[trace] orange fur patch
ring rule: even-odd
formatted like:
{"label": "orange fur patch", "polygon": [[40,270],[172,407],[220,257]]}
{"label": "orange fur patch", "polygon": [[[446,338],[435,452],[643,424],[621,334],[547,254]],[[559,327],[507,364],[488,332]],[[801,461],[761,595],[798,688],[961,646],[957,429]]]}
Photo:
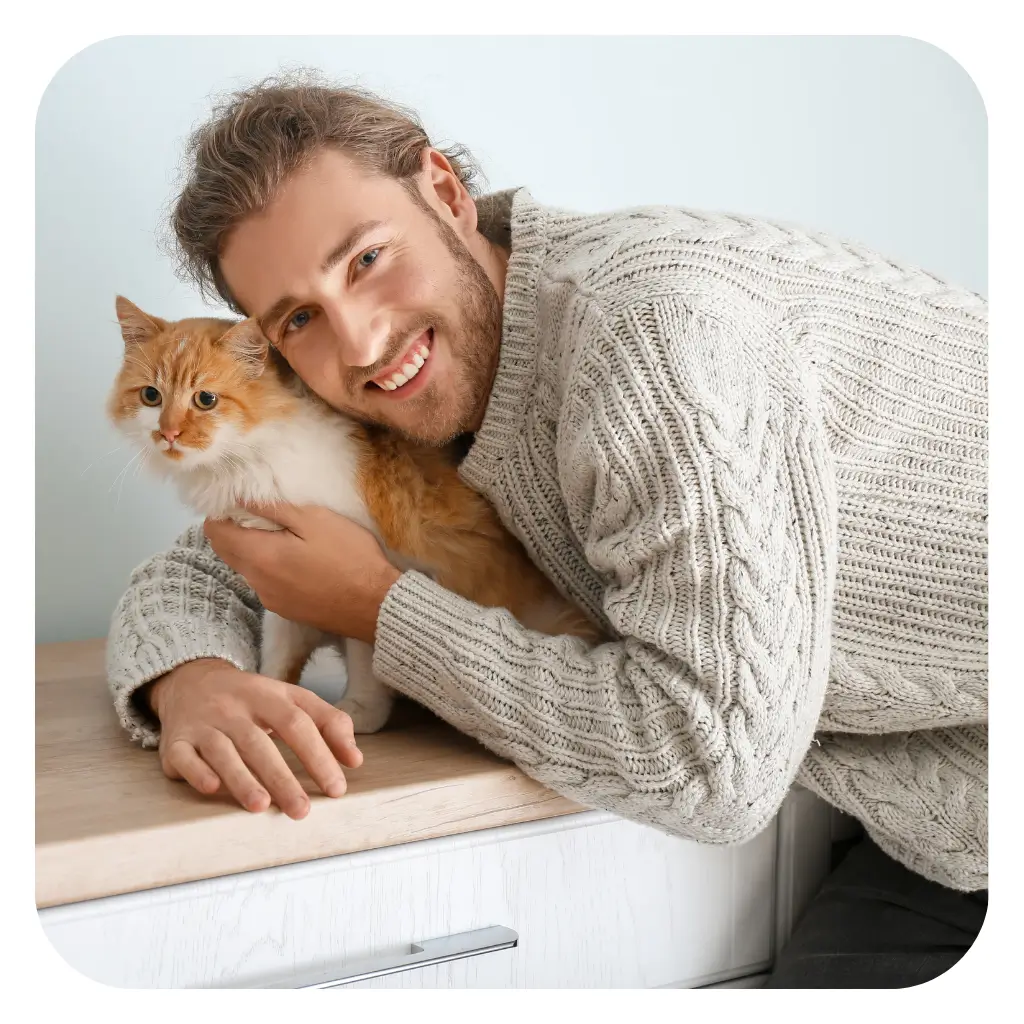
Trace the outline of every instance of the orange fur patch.
{"label": "orange fur patch", "polygon": [[521,544],[504,528],[491,504],[461,480],[450,450],[422,446],[383,431],[361,431],[360,491],[387,547],[430,568],[440,585],[483,606],[507,608],[524,626],[552,635],[575,635],[593,643],[603,639],[599,629],[571,602],[564,598],[529,558]]}

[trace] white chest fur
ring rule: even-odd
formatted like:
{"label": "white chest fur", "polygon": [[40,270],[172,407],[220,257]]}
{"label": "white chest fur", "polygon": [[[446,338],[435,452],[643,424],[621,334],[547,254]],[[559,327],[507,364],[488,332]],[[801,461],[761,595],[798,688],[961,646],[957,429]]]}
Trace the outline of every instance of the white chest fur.
{"label": "white chest fur", "polygon": [[177,477],[182,499],[206,516],[224,517],[236,514],[242,504],[249,502],[270,503],[282,502],[326,507],[357,522],[377,533],[358,487],[358,452],[350,422],[311,404],[299,406],[289,417],[264,423],[243,434],[228,426],[218,433],[211,456],[218,456]]}

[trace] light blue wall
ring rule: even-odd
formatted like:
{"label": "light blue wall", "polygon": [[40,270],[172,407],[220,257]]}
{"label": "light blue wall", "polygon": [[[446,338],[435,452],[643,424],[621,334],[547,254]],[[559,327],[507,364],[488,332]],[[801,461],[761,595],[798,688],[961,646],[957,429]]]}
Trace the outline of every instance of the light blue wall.
{"label": "light blue wall", "polygon": [[131,455],[105,421],[102,407],[121,354],[112,300],[118,291],[166,318],[197,315],[204,307],[179,283],[156,246],[184,138],[207,109],[207,96],[295,64],[312,65],[418,108],[435,141],[458,140],[476,152],[494,189],[525,183],[539,201],[588,211],[650,203],[670,203],[791,220],[854,239],[983,292],[986,287],[986,116],[971,78],[949,57],[927,44],[903,38],[569,38],[121,37],[93,45],[61,68],[42,99],[37,126],[37,641],[42,642],[105,635],[110,612],[133,566],[169,543],[191,518],[164,484],[127,473],[118,486],[114,480]]}

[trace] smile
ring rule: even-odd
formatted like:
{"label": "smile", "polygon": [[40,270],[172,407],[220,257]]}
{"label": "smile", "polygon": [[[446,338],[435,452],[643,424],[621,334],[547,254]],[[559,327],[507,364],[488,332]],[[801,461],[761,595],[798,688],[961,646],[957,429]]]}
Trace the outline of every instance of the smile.
{"label": "smile", "polygon": [[371,383],[383,390],[390,392],[400,391],[418,376],[430,357],[433,334],[432,328],[414,342],[403,356],[397,366],[391,368],[374,378]]}

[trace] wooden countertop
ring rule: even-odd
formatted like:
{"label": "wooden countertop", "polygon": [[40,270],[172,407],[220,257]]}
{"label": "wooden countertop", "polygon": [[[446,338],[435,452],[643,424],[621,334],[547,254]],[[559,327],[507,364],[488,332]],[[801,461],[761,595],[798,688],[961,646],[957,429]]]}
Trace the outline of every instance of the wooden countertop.
{"label": "wooden countertop", "polygon": [[250,870],[566,814],[583,809],[552,792],[418,707],[377,735],[359,737],[365,760],[361,768],[348,772],[349,792],[337,800],[323,797],[290,752],[285,755],[311,796],[311,810],[303,821],[292,821],[275,808],[261,814],[247,813],[225,797],[201,797],[182,782],[171,782],[161,772],[157,754],[130,742],[115,717],[104,679],[102,640],[37,646],[36,721],[36,903],[40,908]]}

